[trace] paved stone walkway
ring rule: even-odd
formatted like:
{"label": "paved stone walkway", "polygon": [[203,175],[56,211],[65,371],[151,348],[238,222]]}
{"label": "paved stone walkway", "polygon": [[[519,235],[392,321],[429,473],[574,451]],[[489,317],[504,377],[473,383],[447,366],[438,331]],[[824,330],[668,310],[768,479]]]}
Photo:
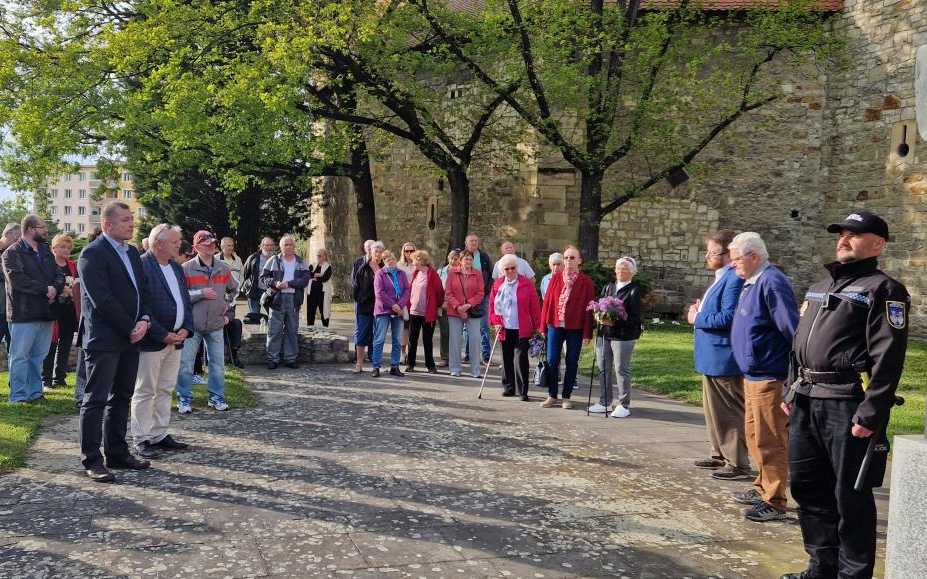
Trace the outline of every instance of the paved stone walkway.
{"label": "paved stone walkway", "polygon": [[479,382],[417,373],[404,380],[353,375],[347,366],[321,366],[292,371],[248,370],[261,400],[258,408],[221,414],[207,411],[173,419],[177,439],[192,443],[195,450],[156,461],[150,471],[119,473],[118,485],[93,485],[77,469],[76,418],[49,423],[38,439],[28,468],[0,477],[0,577],[138,576],[143,577],[347,576],[374,577],[777,577],[780,572],[804,568],[798,526],[792,523],[753,524],[744,521],[728,493],[745,488],[745,483],[719,483],[689,464],[705,452],[701,409],[642,394],[635,396],[632,419],[587,418],[583,410],[541,409],[539,389],[532,404],[504,398],[493,380],[481,401],[476,398]]}

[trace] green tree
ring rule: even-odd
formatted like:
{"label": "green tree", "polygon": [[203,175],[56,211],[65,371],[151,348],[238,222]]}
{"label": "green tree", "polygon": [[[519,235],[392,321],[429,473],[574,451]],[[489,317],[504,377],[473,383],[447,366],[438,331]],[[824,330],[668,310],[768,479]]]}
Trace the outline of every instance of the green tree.
{"label": "green tree", "polygon": [[[747,10],[729,14],[702,10],[698,3],[681,0],[675,8],[643,11],[640,0],[485,0],[478,9],[463,12],[433,0],[409,0],[425,18],[436,41],[482,85],[500,97],[581,175],[578,239],[586,259],[595,260],[598,254],[600,223],[604,217],[672,175],[694,169],[699,152],[744,115],[783,96],[776,70],[795,70],[808,63],[820,63],[837,45],[825,27],[825,14],[813,10],[811,0],[799,0],[766,10]],[[614,188],[604,192],[605,175],[614,176]]]}

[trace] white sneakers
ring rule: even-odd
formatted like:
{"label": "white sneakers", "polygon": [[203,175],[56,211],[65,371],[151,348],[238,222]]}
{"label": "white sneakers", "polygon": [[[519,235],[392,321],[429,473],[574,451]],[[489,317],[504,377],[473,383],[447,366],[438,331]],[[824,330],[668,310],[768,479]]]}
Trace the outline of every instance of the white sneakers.
{"label": "white sneakers", "polygon": [[188,402],[179,401],[177,406],[179,414],[192,414],[192,405]]}
{"label": "white sneakers", "polygon": [[631,415],[631,413],[629,409],[619,404],[610,415],[611,417],[618,418],[625,418]]}
{"label": "white sneakers", "polygon": [[608,409],[604,406],[599,403],[596,403],[588,408],[589,413],[603,413],[607,412]]}

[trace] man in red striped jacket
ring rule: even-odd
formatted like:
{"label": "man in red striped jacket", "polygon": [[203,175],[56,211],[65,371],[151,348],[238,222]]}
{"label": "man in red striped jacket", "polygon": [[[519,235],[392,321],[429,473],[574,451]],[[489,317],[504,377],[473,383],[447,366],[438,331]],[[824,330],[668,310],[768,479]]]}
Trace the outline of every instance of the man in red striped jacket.
{"label": "man in red striped jacket", "polygon": [[194,361],[201,342],[205,342],[208,365],[208,406],[221,412],[229,409],[224,394],[224,342],[223,329],[228,320],[228,311],[236,295],[238,286],[227,264],[215,258],[216,238],[210,231],[200,230],[194,236],[192,243],[197,255],[182,265],[192,304],[194,332],[184,343],[177,386],[178,410],[182,415],[192,413],[192,386]]}

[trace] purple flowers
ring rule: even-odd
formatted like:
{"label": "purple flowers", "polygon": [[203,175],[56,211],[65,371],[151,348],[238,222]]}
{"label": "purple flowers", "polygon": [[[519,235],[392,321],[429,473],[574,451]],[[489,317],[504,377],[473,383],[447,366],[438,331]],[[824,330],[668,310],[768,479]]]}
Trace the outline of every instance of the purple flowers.
{"label": "purple flowers", "polygon": [[623,301],[619,298],[612,296],[606,296],[596,300],[591,301],[587,307],[587,311],[592,311],[597,322],[604,325],[611,325],[618,319],[624,320],[628,318]]}
{"label": "purple flowers", "polygon": [[528,340],[529,348],[528,353],[531,358],[546,357],[546,339],[541,333],[537,332]]}

